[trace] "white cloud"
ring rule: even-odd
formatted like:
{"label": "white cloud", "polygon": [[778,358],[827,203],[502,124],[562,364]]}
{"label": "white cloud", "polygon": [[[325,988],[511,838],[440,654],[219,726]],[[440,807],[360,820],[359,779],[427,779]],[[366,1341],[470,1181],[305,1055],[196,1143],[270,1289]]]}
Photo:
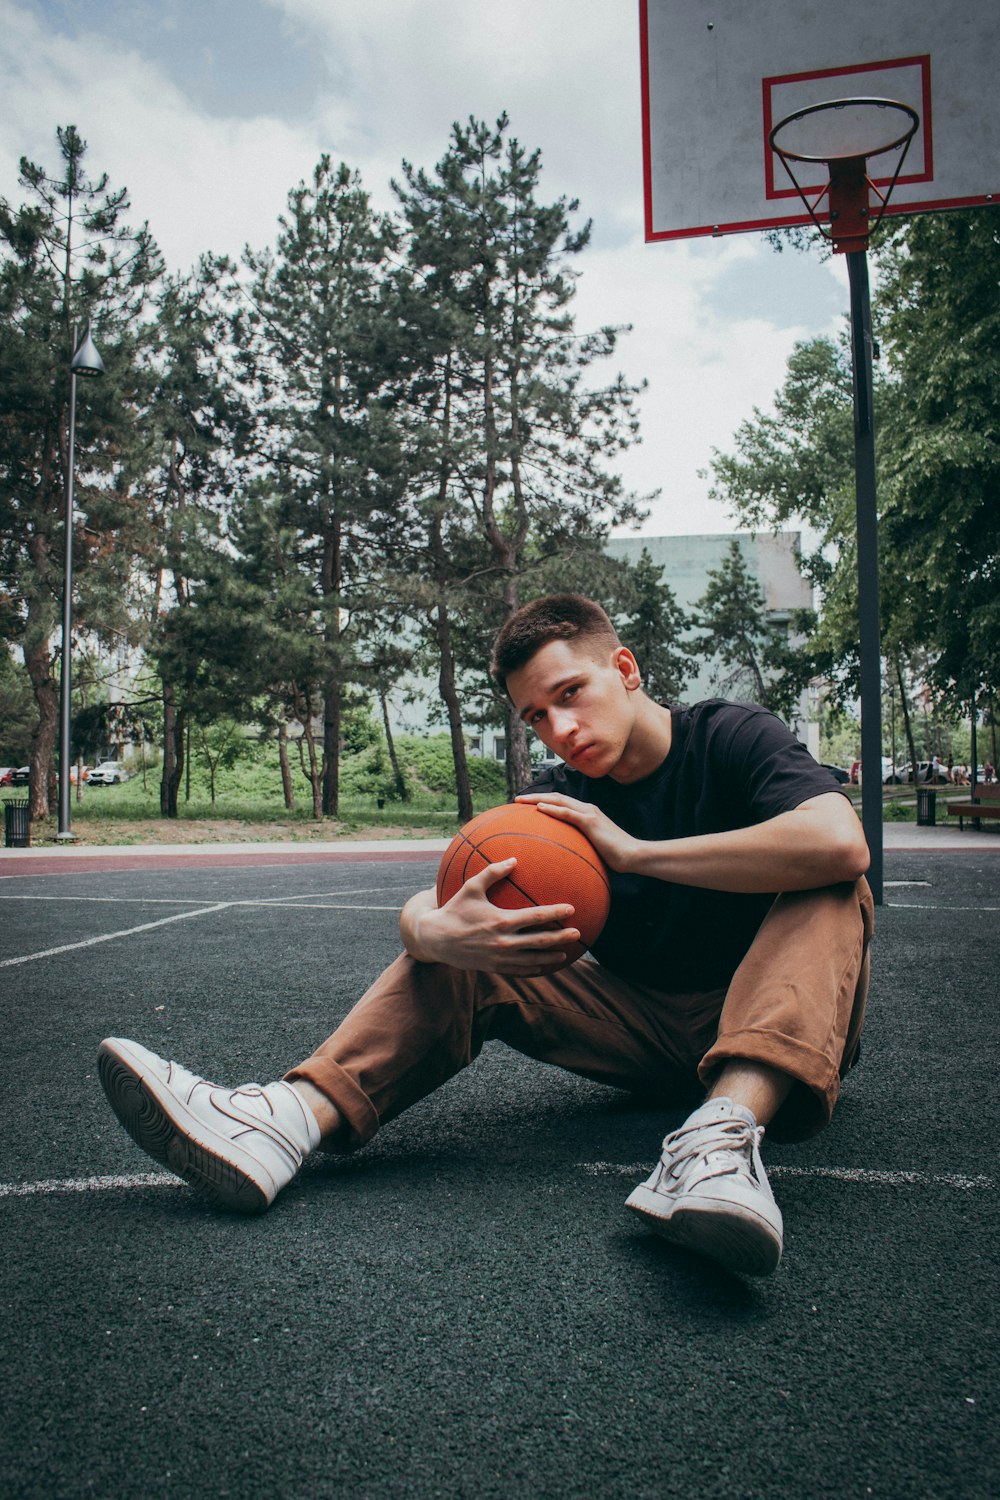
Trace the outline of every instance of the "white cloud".
{"label": "white cloud", "polygon": [[118,52],[111,64],[105,40],[96,37],[73,40],[49,30],[8,2],[0,6],[0,20],[7,42],[0,82],[6,102],[5,123],[0,132],[0,193],[16,199],[17,161],[25,154],[54,173],[59,170],[55,125],[76,124],[89,145],[87,164],[92,174],[107,170],[111,187],[129,187],[133,222],[147,220],[172,269],[187,269],[202,251],[213,249],[237,254],[245,242],[263,243],[270,239],[289,188],[308,173],[319,152],[310,133],[276,119],[220,119],[198,111],[153,61],[134,52]]}
{"label": "white cloud", "polygon": [[698,476],[710,463],[712,448],[726,450],[739,423],[750,416],[755,405],[766,409],[784,376],[786,362],[795,342],[814,331],[800,326],[780,326],[759,318],[723,318],[711,310],[711,288],[734,262],[768,253],[752,240],[729,239],[649,245],[637,240],[620,250],[587,252],[577,297],[578,325],[584,330],[603,322],[632,323],[632,330],[620,343],[616,363],[631,380],[648,379],[649,386],[641,401],[643,444],[628,455],[622,467],[630,486],[647,493],[659,487],[663,492],[642,529],[645,534],[732,530],[734,522],[722,505],[708,497],[709,481]]}
{"label": "white cloud", "polygon": [[[291,187],[308,174],[323,151],[357,166],[379,206],[392,206],[388,183],[403,157],[428,168],[444,153],[452,120],[472,114],[491,121],[505,108],[523,145],[543,148],[542,196],[580,197],[582,214],[595,217],[594,244],[579,260],[578,326],[585,331],[605,323],[632,322],[616,363],[632,379],[648,378],[642,446],[626,456],[622,467],[631,488],[665,492],[644,531],[727,530],[732,522],[697,476],[755,405],[769,404],[794,341],[821,329],[787,325],[779,307],[773,320],[759,301],[753,317],[721,314],[714,294],[726,272],[741,265],[746,275],[770,253],[753,237],[643,245],[638,48],[635,7],[617,0],[428,0],[246,0],[246,23],[251,40],[257,6],[270,4],[328,79],[305,111],[299,94],[289,117],[226,115],[200,107],[154,46],[109,49],[107,38],[83,27],[70,39],[12,0],[0,0],[0,23],[5,39],[0,72],[5,107],[0,126],[0,194],[17,200],[17,159],[22,153],[55,169],[54,125],[75,123],[90,143],[90,166],[131,189],[133,223],[147,219],[172,268],[187,269],[204,249],[238,254],[244,243],[268,244]],[[189,7],[202,29],[192,43],[225,58],[208,11]],[[273,61],[291,96],[301,51]]]}

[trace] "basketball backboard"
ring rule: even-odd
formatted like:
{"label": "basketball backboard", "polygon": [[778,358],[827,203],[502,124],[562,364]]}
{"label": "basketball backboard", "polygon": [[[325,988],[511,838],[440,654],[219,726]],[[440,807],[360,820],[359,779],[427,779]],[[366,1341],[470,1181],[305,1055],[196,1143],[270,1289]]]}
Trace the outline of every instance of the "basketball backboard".
{"label": "basketball backboard", "polygon": [[[950,0],[946,6],[921,0],[673,0],[640,0],[646,240],[682,238],[810,223],[809,216],[782,163],[768,143],[771,130],[785,116],[821,101],[861,96],[901,101],[917,112],[920,120],[887,209],[890,214],[986,204],[1000,198],[1000,107],[995,77],[1000,53],[1000,12],[982,0]],[[871,161],[871,177],[879,185],[890,183],[895,167],[890,154]],[[806,168],[799,179],[818,194],[827,179],[823,165]]]}

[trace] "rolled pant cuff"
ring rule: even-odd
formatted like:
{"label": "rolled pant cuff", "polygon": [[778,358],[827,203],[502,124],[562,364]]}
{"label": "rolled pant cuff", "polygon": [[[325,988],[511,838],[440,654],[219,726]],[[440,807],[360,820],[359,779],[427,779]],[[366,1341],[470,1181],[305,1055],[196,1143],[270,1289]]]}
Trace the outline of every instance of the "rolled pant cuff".
{"label": "rolled pant cuff", "polygon": [[309,1082],[327,1097],[345,1122],[345,1131],[326,1144],[341,1150],[352,1150],[364,1144],[374,1136],[380,1125],[379,1116],[371,1101],[353,1078],[337,1063],[327,1058],[316,1056],[289,1071],[284,1077],[285,1082],[300,1080]]}
{"label": "rolled pant cuff", "polygon": [[800,1087],[795,1089],[777,1113],[771,1134],[782,1139],[802,1139],[817,1133],[829,1124],[839,1094],[840,1074],[825,1054],[796,1039],[764,1031],[741,1031],[726,1034],[725,1038],[717,1041],[701,1060],[698,1070],[700,1080],[707,1088],[727,1061],[758,1063],[790,1076]]}

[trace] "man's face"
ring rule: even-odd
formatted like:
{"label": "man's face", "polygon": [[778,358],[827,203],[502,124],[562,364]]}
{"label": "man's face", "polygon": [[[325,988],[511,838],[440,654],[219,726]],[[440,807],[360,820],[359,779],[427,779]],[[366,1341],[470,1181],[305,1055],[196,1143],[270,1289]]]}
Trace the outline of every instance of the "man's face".
{"label": "man's face", "polygon": [[635,720],[635,692],[641,680],[633,655],[624,648],[605,648],[601,642],[586,639],[579,641],[554,640],[541,647],[528,663],[507,676],[507,691],[519,714],[549,750],[589,778],[613,774],[627,748]]}

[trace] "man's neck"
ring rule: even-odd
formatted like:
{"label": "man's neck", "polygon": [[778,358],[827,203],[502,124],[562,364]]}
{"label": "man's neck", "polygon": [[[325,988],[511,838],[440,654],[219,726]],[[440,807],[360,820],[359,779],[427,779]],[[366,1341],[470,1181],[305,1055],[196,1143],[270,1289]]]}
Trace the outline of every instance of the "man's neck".
{"label": "man's neck", "polygon": [[641,691],[635,721],[624,753],[611,774],[611,779],[622,784],[637,782],[652,774],[665,760],[672,744],[672,717],[669,709],[655,703]]}

